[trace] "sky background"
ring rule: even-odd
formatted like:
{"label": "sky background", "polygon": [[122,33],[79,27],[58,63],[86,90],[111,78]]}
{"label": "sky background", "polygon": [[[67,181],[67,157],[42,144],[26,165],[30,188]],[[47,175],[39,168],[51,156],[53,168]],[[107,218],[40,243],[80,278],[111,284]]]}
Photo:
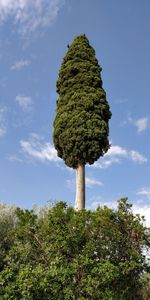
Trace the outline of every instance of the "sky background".
{"label": "sky background", "polygon": [[31,208],[33,204],[43,206],[58,200],[66,201],[70,205],[74,205],[75,195],[75,172],[65,166],[62,160],[58,159],[57,155],[53,146],[53,141],[52,137],[57,95],[56,90],[56,81],[58,77],[58,72],[63,58],[67,50],[67,44],[71,43],[75,36],[85,33],[96,51],[96,55],[103,70],[102,75],[103,84],[112,113],[112,118],[110,122],[110,141],[112,146],[105,156],[97,161],[93,166],[86,166],[86,207],[93,209],[102,204],[115,207],[117,199],[128,196],[130,202],[134,204],[134,211],[145,215],[150,226],[150,151],[149,147],[150,125],[150,60],[149,56],[150,50],[150,1],[110,0],[18,0],[0,0],[0,202],[12,204],[26,208]]}

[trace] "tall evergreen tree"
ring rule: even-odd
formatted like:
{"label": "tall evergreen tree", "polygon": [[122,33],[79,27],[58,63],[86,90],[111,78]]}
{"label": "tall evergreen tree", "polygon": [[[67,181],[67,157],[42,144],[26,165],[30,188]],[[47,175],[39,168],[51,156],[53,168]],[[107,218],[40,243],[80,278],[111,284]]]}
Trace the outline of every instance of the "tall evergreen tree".
{"label": "tall evergreen tree", "polygon": [[95,55],[95,51],[90,45],[86,35],[80,35],[75,38],[70,46],[68,44],[68,51],[63,60],[59,73],[59,77],[57,83],[57,90],[59,97],[57,103],[56,117],[54,123],[54,132],[53,134],[54,144],[58,154],[65,162],[67,166],[76,169],[76,209],[81,209],[85,207],[85,166],[87,163],[92,164],[101,156],[105,154],[109,148],[109,140],[108,142],[109,128],[108,123],[111,116],[109,105],[106,99],[106,94],[102,86],[102,81],[100,73],[102,69],[99,65]]}

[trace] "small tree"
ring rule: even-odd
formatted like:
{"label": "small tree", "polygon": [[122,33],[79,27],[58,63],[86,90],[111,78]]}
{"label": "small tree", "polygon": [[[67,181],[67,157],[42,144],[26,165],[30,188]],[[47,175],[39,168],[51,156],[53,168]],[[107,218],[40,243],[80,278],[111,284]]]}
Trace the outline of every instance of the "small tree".
{"label": "small tree", "polygon": [[54,144],[58,154],[65,162],[67,166],[76,169],[76,209],[81,209],[85,207],[85,166],[87,163],[92,164],[109,149],[109,140],[108,142],[109,129],[108,122],[111,117],[111,114],[108,103],[106,99],[106,94],[103,88],[100,73],[102,69],[99,65],[95,55],[95,50],[91,47],[87,38],[85,35],[80,35],[74,39],[73,43],[68,47],[68,51],[63,60],[59,73],[59,77],[57,83],[57,90],[59,97],[57,103],[56,117],[54,123],[54,132],[53,136],[54,140]]}
{"label": "small tree", "polygon": [[15,206],[8,205],[1,203],[0,204],[0,273],[3,268],[5,259],[8,253],[14,242],[14,238],[12,233],[15,225],[15,218],[16,220],[15,211],[16,210]]}

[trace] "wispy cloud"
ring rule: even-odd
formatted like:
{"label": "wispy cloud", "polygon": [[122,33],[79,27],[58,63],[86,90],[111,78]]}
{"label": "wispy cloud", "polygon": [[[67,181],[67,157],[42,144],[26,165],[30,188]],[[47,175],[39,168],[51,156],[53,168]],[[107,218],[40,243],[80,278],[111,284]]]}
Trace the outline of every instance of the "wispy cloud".
{"label": "wispy cloud", "polygon": [[30,112],[32,109],[33,101],[31,97],[30,96],[18,95],[16,97],[16,101],[20,107],[24,112]]}
{"label": "wispy cloud", "polygon": [[53,145],[48,142],[44,142],[44,141],[39,135],[32,133],[34,134],[31,134],[28,140],[21,140],[20,143],[22,150],[27,156],[41,161],[42,162],[47,161],[56,162],[60,161],[60,160],[57,155],[57,153]]}
{"label": "wispy cloud", "polygon": [[61,7],[64,4],[65,0],[1,0],[0,3],[0,22],[2,23],[6,22],[9,18],[13,19],[15,24],[18,26],[19,30],[22,34],[26,34],[28,32],[34,32],[36,29],[50,26],[56,18]]}
{"label": "wispy cloud", "polygon": [[19,162],[20,163],[24,161],[16,155],[10,155],[8,158],[9,161],[14,162]]}
{"label": "wispy cloud", "polygon": [[124,159],[128,159],[136,163],[142,164],[143,163],[147,162],[147,158],[138,152],[134,150],[128,150],[120,146],[116,145],[112,146],[111,146],[107,153],[94,164],[92,167],[104,169],[102,168],[107,168],[114,164],[119,163]]}
{"label": "wispy cloud", "polygon": [[6,113],[7,109],[4,107],[0,107],[0,138],[6,135],[7,130],[6,125]]}
{"label": "wispy cloud", "polygon": [[147,162],[147,158],[138,152],[133,150],[130,151],[129,150],[127,154],[128,156],[132,161],[136,163],[141,163],[139,164]]}
{"label": "wispy cloud", "polygon": [[142,198],[148,198],[146,199],[150,200],[150,188],[146,188],[144,187],[140,189],[137,193],[138,196],[142,196]]}
{"label": "wispy cloud", "polygon": [[101,186],[104,184],[102,182],[94,178],[86,177],[85,179],[86,185],[87,187],[92,188],[94,186]]}
{"label": "wispy cloud", "polygon": [[130,117],[128,117],[128,119],[129,123],[135,126],[137,130],[138,133],[140,133],[144,131],[148,128],[150,119],[148,118],[150,117],[145,117],[137,119],[134,119]]}
{"label": "wispy cloud", "polygon": [[27,67],[31,64],[31,61],[29,60],[19,60],[21,61],[17,61],[11,66],[10,70],[13,70],[11,71],[15,70],[19,71]]}

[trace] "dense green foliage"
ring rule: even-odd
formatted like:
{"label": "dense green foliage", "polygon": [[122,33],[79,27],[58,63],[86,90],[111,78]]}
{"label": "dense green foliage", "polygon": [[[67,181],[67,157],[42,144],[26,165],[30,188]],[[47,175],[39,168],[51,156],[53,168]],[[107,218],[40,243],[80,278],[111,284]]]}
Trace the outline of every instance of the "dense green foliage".
{"label": "dense green foliage", "polygon": [[149,273],[145,273],[142,278],[142,286],[139,292],[139,294],[141,297],[141,299],[145,300],[149,300],[150,298],[150,271]]}
{"label": "dense green foliage", "polygon": [[54,123],[54,133],[53,135],[55,148],[57,148],[58,156],[64,159],[65,163],[69,166],[75,168],[80,164],[84,165],[87,163],[92,164],[109,149],[109,144],[108,139],[109,131],[108,122],[111,116],[111,114],[108,103],[106,99],[106,94],[102,86],[102,82],[100,73],[102,69],[101,69],[95,56],[95,50],[91,47],[87,38],[84,34],[75,38],[72,44],[68,47],[68,51],[64,58],[61,66],[57,83],[57,92],[59,93],[59,97],[57,101],[57,106],[56,117]]}
{"label": "dense green foliage", "polygon": [[[5,239],[6,243],[0,238],[0,254],[2,253],[3,264],[1,264],[0,281],[0,299],[11,300],[42,300],[85,300],[116,300],[149,299],[142,295],[142,285],[141,276],[144,270],[148,270],[142,249],[149,246],[149,232],[142,224],[142,219],[137,215],[133,215],[130,203],[129,205],[126,198],[119,201],[117,210],[113,210],[106,207],[101,207],[94,211],[81,210],[77,212],[72,208],[61,202],[52,207],[49,207],[38,214],[34,211],[17,209],[15,217],[12,213],[13,225],[8,222]],[[1,232],[4,229],[0,227]],[[147,280],[147,289],[149,284]]]}
{"label": "dense green foliage", "polygon": [[10,249],[13,244],[14,240],[13,232],[15,224],[15,207],[13,206],[10,207],[4,204],[1,204],[0,202],[0,271],[3,269],[4,265],[4,260]]}

